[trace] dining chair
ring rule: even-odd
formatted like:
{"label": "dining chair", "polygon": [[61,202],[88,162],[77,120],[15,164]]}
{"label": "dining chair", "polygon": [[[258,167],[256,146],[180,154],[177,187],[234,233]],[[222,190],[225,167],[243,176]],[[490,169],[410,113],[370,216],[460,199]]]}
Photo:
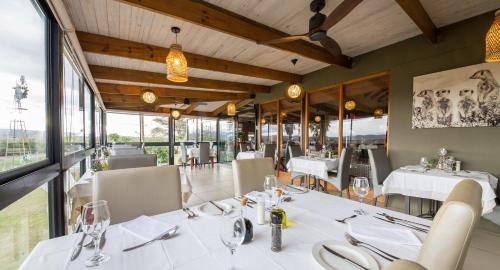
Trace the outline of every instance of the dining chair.
{"label": "dining chair", "polygon": [[274,162],[276,150],[276,144],[265,144],[264,149],[264,157],[269,157],[273,159],[273,164]]}
{"label": "dining chair", "polygon": [[[289,159],[296,157],[299,157],[303,155],[302,152],[300,145],[290,144],[288,147],[287,155],[289,155]],[[305,181],[306,175],[303,173],[291,172],[291,178],[290,182],[292,185],[295,179],[300,179],[300,185],[303,186]]]}
{"label": "dining chair", "polygon": [[248,143],[244,142],[241,142],[243,143],[240,143],[240,152],[245,152],[249,151]]}
{"label": "dining chair", "polygon": [[182,208],[181,185],[179,170],[177,166],[159,166],[155,167],[134,168],[106,171],[100,171],[96,173],[94,182],[93,195],[94,200],[106,200],[111,214],[111,223],[115,224],[134,219],[142,215],[146,215],[151,216],[175,210]]}
{"label": "dining chair", "polygon": [[157,154],[136,154],[134,155],[126,155],[110,156],[108,159],[108,166],[109,170],[113,170],[131,168],[146,167],[157,166]]}
{"label": "dining chair", "polygon": [[338,169],[336,174],[323,180],[325,181],[325,185],[324,189],[327,190],[327,183],[331,184],[340,191],[341,198],[343,190],[347,189],[347,197],[350,198],[349,188],[350,182],[350,176],[349,172],[352,154],[352,148],[344,148],[342,150],[338,165]]}
{"label": "dining chair", "polygon": [[[368,149],[368,153],[371,170],[371,181],[373,192],[373,204],[376,205],[378,197],[382,195],[382,191],[383,183],[392,171],[392,167],[386,153],[386,150],[382,148],[383,149]],[[387,197],[384,204],[387,205]]]}
{"label": "dining chair", "polygon": [[213,164],[213,157],[210,157],[210,150],[209,143],[207,142],[200,142],[199,145],[199,151],[198,164],[203,165],[204,165],[211,162],[212,160],[212,166]]}
{"label": "dining chair", "polygon": [[263,186],[264,180],[266,175],[273,175],[275,174],[272,157],[267,157],[265,158],[234,160],[232,162],[232,166],[234,186],[234,190],[235,196],[241,196],[246,194],[252,191],[263,191]]}
{"label": "dining chair", "polygon": [[188,157],[186,145],[184,143],[180,143],[181,153],[181,163],[183,167],[185,167],[189,160],[189,157]]}
{"label": "dining chair", "polygon": [[393,270],[406,269],[419,269],[416,265],[422,266],[422,269],[435,270],[457,270],[462,268],[469,245],[472,233],[478,222],[481,216],[482,210],[482,189],[479,183],[471,179],[467,179],[458,183],[453,189],[437,213],[433,221],[429,232],[426,237],[415,262],[409,261],[401,261],[396,263],[392,263],[387,269]]}

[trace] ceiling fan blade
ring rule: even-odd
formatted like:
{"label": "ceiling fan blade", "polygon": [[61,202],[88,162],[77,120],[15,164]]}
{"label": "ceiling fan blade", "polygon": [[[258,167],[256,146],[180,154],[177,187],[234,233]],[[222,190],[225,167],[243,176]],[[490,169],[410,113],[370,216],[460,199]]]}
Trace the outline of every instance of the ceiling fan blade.
{"label": "ceiling fan blade", "polygon": [[273,44],[290,42],[298,40],[306,40],[306,42],[309,38],[308,33],[304,33],[306,34],[298,35],[294,35],[280,38],[266,41],[256,42],[259,44]]}
{"label": "ceiling fan blade", "polygon": [[333,39],[327,36],[324,36],[326,37],[321,40],[320,41],[321,45],[331,54],[335,56],[343,54],[342,53],[341,49],[338,43]]}
{"label": "ceiling fan blade", "polygon": [[325,20],[320,28],[323,30],[327,31],[332,27],[339,22],[351,12],[356,6],[360,4],[363,0],[345,0],[337,6],[330,14]]}

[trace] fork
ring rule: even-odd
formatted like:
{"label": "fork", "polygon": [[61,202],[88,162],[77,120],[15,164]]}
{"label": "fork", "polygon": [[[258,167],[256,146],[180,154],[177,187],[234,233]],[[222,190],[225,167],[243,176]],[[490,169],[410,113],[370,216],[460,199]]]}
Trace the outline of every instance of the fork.
{"label": "fork", "polygon": [[347,217],[343,219],[335,219],[336,221],[340,223],[344,223],[345,224],[347,219],[351,219],[357,217],[357,215],[354,215]]}
{"label": "fork", "polygon": [[195,216],[192,212],[187,209],[189,208],[182,208],[182,210],[189,216],[186,218],[190,219],[195,217]]}
{"label": "fork", "polygon": [[356,246],[360,246],[365,248],[373,252],[383,258],[389,261],[399,260],[400,258],[395,256],[380,249],[374,246],[364,242],[358,240],[348,233],[345,233],[345,237],[346,239],[351,245]]}

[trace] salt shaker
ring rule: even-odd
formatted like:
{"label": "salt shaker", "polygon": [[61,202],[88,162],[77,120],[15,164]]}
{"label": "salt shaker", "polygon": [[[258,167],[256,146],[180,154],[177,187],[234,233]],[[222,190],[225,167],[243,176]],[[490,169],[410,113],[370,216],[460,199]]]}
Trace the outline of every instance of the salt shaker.
{"label": "salt shaker", "polygon": [[256,198],[257,202],[257,224],[261,225],[265,224],[265,199],[261,196],[259,196]]}
{"label": "salt shaker", "polygon": [[455,168],[457,172],[460,172],[461,170],[461,161],[455,161]]}

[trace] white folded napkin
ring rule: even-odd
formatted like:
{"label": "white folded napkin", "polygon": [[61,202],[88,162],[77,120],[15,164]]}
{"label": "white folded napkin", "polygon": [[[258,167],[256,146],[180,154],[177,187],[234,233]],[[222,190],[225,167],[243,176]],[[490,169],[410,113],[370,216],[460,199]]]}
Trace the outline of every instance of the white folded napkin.
{"label": "white folded napkin", "polygon": [[147,241],[151,240],[163,234],[174,227],[174,225],[166,224],[150,217],[143,215],[135,219],[121,224],[120,225],[124,230],[134,235]]}
{"label": "white folded napkin", "polygon": [[262,197],[266,200],[269,200],[272,196],[265,192],[253,191],[249,193],[244,196],[250,199],[250,200],[257,201],[257,197]]}
{"label": "white folded napkin", "polygon": [[420,240],[412,231],[407,229],[393,228],[384,227],[362,224],[348,223],[348,230],[350,234],[357,238],[361,238],[369,240],[377,240],[395,244],[415,246],[420,246],[423,244]]}
{"label": "white folded napkin", "polygon": [[426,170],[426,168],[422,166],[418,165],[409,165],[401,167],[401,169],[410,171],[425,172]]}

